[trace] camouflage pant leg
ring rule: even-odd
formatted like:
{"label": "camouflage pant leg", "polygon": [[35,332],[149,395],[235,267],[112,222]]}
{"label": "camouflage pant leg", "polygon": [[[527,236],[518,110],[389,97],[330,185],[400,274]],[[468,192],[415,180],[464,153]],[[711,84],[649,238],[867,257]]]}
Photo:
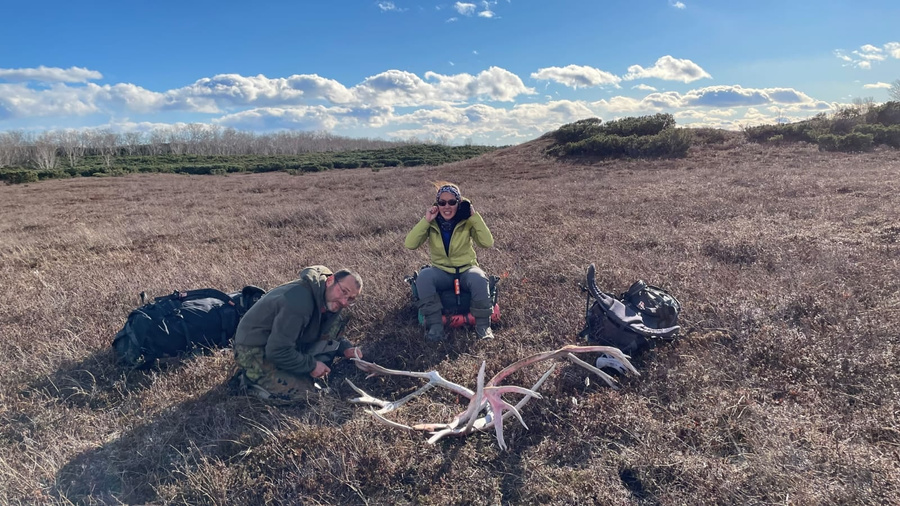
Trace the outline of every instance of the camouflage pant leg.
{"label": "camouflage pant leg", "polygon": [[263,347],[234,345],[235,360],[243,370],[246,379],[250,385],[260,387],[268,393],[273,401],[292,402],[307,401],[309,394],[315,391],[312,378],[300,376],[280,370],[274,364],[264,359],[265,351]]}

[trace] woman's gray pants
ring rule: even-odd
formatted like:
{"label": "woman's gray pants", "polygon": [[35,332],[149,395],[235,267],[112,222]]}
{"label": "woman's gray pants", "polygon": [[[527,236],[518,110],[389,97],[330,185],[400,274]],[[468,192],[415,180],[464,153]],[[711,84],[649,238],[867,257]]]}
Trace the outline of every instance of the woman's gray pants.
{"label": "woman's gray pants", "polygon": [[[453,289],[454,274],[432,266],[428,266],[419,271],[416,278],[416,289],[419,299],[419,306],[422,312],[426,325],[441,323],[441,304],[438,292],[449,290]],[[473,267],[459,274],[460,288],[468,291],[471,295],[470,313],[477,319],[489,318],[493,310],[489,293],[489,280],[483,270],[478,267]]]}

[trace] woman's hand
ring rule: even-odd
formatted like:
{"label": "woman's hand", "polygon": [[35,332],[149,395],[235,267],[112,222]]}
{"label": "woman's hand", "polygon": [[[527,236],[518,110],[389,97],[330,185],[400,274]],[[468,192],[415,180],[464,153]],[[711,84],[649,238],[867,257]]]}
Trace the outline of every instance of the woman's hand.
{"label": "woman's hand", "polygon": [[438,214],[439,210],[438,206],[432,206],[426,211],[425,216],[426,221],[430,222],[433,221]]}

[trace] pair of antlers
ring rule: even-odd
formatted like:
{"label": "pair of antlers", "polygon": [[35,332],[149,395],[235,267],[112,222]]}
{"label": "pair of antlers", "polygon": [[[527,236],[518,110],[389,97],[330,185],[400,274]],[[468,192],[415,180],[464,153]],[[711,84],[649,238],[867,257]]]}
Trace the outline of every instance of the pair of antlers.
{"label": "pair of antlers", "polygon": [[[597,375],[613,388],[617,388],[615,379],[601,370],[602,367],[611,367],[622,373],[640,374],[618,348],[606,346],[583,346],[569,345],[554,351],[538,353],[520,360],[504,368],[485,383],[485,362],[480,366],[474,391],[445,379],[437,371],[419,372],[393,370],[359,359],[353,359],[359,369],[368,373],[367,378],[379,375],[405,376],[429,380],[426,384],[407,396],[395,401],[388,401],[372,397],[352,383],[348,378],[344,380],[361,396],[350,400],[350,402],[377,406],[381,409],[368,409],[370,413],[380,421],[390,426],[412,431],[429,431],[432,435],[428,441],[431,445],[447,435],[462,436],[478,431],[485,431],[494,428],[499,446],[504,451],[507,447],[503,434],[503,422],[509,415],[514,415],[524,427],[528,428],[519,411],[530,399],[543,397],[536,391],[555,369],[556,364],[552,365],[531,388],[500,384],[506,377],[518,370],[535,363],[558,358],[565,358]],[[442,387],[469,399],[468,407],[447,423],[426,423],[409,426],[388,420],[383,415],[396,410],[409,401],[436,386]],[[576,357],[576,353],[603,353],[596,361],[596,367]],[[501,398],[505,394],[518,394],[523,396],[515,406]]]}

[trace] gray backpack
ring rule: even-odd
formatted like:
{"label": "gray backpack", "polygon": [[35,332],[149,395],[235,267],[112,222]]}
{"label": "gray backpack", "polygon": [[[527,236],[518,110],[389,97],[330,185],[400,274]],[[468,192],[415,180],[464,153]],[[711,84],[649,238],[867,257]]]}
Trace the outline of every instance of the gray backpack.
{"label": "gray backpack", "polygon": [[664,289],[648,284],[641,280],[634,282],[628,290],[617,297],[600,291],[595,282],[595,267],[592,263],[588,269],[585,289],[588,293],[586,307],[586,326],[579,335],[596,344],[619,348],[623,353],[634,357],[661,342],[674,340],[679,332],[678,317],[682,307],[673,295]]}

